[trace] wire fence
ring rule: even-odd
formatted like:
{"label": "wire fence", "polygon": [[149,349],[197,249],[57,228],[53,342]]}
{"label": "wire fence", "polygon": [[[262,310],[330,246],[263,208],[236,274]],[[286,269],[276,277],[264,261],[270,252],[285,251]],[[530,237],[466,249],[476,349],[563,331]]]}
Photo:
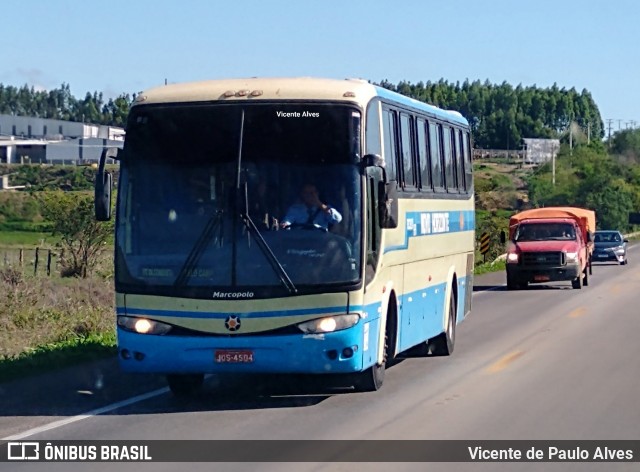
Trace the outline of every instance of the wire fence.
{"label": "wire fence", "polygon": [[[57,276],[61,274],[63,268],[64,255],[65,257],[64,249],[57,248],[37,247],[22,248],[18,247],[9,247],[5,248],[0,248],[0,268],[19,268],[23,274],[36,276],[40,275],[53,276]],[[98,268],[104,270],[106,265],[111,267],[113,251],[111,250],[100,251],[98,264]]]}

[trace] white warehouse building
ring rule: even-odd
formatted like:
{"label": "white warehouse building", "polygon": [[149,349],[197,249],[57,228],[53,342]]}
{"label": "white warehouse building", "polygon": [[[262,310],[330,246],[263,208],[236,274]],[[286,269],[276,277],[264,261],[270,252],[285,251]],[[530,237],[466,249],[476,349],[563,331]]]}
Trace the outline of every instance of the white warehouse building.
{"label": "white warehouse building", "polygon": [[109,126],[40,118],[9,115],[0,115],[0,163],[16,163],[81,164],[98,161],[102,150],[106,147],[123,147],[125,132],[122,128]]}

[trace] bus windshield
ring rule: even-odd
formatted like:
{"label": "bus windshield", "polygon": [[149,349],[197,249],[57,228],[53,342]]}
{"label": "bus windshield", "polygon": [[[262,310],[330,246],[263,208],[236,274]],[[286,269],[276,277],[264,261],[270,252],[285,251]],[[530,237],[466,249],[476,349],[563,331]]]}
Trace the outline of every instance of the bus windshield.
{"label": "bus windshield", "polygon": [[[118,192],[118,219],[116,235],[116,285],[130,293],[166,293],[207,298],[231,298],[250,292],[256,297],[279,296],[345,287],[359,282],[361,269],[360,175],[357,165],[360,153],[360,113],[353,107],[318,103],[244,104],[213,105],[151,105],[134,107],[130,114]],[[302,208],[309,188],[315,189],[318,207],[309,206],[308,216],[285,228],[283,223]]]}

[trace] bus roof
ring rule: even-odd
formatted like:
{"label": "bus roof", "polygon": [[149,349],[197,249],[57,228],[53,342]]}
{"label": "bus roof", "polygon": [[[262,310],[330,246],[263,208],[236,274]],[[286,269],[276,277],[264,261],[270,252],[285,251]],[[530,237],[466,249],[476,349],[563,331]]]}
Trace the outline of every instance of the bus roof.
{"label": "bus roof", "polygon": [[342,80],[306,77],[294,78],[257,78],[215,80],[165,85],[139,93],[134,104],[182,103],[187,102],[248,100],[252,101],[271,100],[327,100],[357,103],[364,107],[375,96],[394,102],[399,105],[416,109],[463,126],[468,126],[467,120],[458,112],[445,110],[371,84],[361,79],[348,79]]}

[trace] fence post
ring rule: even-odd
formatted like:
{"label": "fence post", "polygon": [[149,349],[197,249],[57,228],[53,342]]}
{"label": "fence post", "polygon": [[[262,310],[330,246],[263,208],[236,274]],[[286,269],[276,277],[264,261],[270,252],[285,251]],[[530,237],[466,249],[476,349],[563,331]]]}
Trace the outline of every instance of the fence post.
{"label": "fence post", "polygon": [[35,251],[34,270],[34,276],[37,275],[37,271],[39,258],[39,249],[37,246]]}
{"label": "fence post", "polygon": [[48,251],[47,260],[47,276],[50,276],[51,270],[51,264],[52,256],[50,248]]}
{"label": "fence post", "polygon": [[21,248],[19,251],[19,263],[20,267],[23,267],[24,255],[24,250]]}

